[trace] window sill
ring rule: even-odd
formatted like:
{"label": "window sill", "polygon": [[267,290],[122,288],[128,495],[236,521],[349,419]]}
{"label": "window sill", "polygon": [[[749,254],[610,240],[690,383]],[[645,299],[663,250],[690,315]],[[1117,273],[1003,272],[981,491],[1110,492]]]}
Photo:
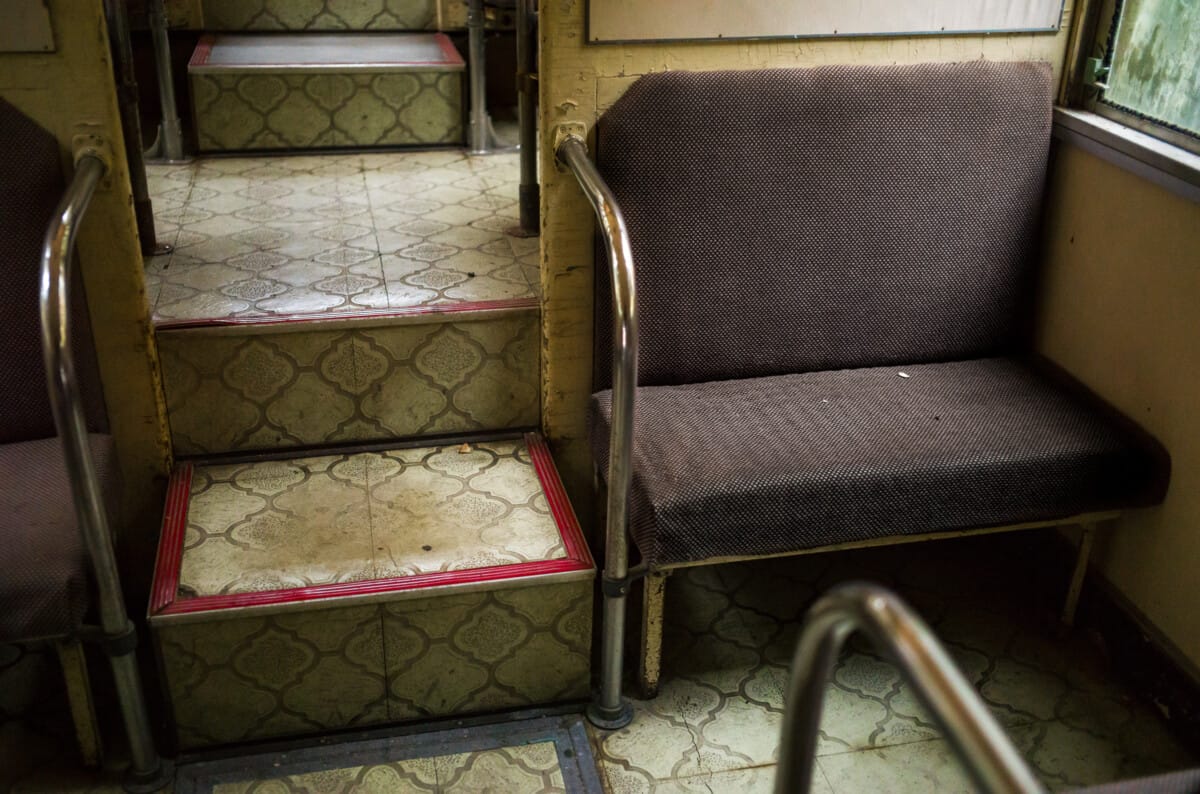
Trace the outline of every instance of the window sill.
{"label": "window sill", "polygon": [[1134,173],[1195,202],[1200,202],[1200,156],[1172,144],[1091,112],[1057,106],[1054,110],[1053,136],[1058,140],[1081,148],[1098,157]]}

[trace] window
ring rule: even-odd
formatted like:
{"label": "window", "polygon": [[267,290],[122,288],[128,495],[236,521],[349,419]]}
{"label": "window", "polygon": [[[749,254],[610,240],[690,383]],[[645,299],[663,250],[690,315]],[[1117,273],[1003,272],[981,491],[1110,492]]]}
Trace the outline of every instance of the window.
{"label": "window", "polygon": [[1098,21],[1097,44],[1085,67],[1084,81],[1089,87],[1088,107],[1094,111],[1200,153],[1200,1],[1186,0],[1107,0]]}

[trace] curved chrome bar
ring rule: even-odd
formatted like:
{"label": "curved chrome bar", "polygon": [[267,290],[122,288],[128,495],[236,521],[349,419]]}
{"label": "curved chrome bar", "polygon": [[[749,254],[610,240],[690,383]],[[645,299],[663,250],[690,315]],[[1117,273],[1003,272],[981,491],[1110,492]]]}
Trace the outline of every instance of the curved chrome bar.
{"label": "curved chrome bar", "polygon": [[933,715],[979,790],[991,794],[1032,794],[1045,791],[970,684],[964,678],[927,625],[896,595],[878,586],[850,582],[836,587],[811,606],[802,628],[791,671],[775,787],[776,794],[791,794],[810,791],[823,703],[832,670],[845,639],[859,629],[883,650],[916,690],[921,702]]}
{"label": "curved chrome bar", "polygon": [[635,274],[628,231],[616,198],[589,158],[585,141],[577,135],[568,134],[556,146],[556,159],[571,170],[594,210],[604,238],[610,266],[613,292],[613,403],[607,484],[608,494],[603,581],[605,593],[601,659],[601,685],[599,695],[589,712],[591,720],[602,727],[619,727],[628,723],[632,713],[620,696],[626,599],[628,592],[628,550],[627,529],[628,507],[632,476],[633,420],[637,379],[638,342]]}
{"label": "curved chrome bar", "polygon": [[99,157],[87,153],[78,159],[74,177],[46,231],[41,264],[40,303],[44,359],[52,408],[63,451],[77,519],[93,567],[98,593],[98,609],[102,631],[110,646],[121,645],[124,653],[109,653],[131,749],[133,782],[141,786],[154,786],[163,776],[161,763],[153,744],[142,690],[133,650],[134,627],[126,612],[105,508],[93,463],[71,347],[70,308],[71,259],[79,223],[107,166]]}

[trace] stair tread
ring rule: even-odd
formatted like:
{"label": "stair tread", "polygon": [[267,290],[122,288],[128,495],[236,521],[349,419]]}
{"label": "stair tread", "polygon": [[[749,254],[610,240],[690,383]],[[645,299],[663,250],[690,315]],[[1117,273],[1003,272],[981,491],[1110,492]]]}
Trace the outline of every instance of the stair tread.
{"label": "stair tread", "polygon": [[310,69],[390,71],[412,69],[463,70],[464,62],[448,37],[439,33],[388,33],[366,32],[332,33],[294,32],[271,34],[209,34],[202,39],[189,64],[190,72],[213,72],[252,69],[281,70]]}
{"label": "stair tread", "polygon": [[[360,582],[429,579],[432,586],[448,583],[444,575],[488,569],[510,568],[515,577],[532,563],[586,559],[574,517],[570,512],[544,442],[534,433],[523,438],[231,463],[184,465],[171,486],[178,502],[181,490],[187,506],[168,510],[155,585],[156,593],[177,572],[172,599],[185,600],[316,588]],[[183,536],[177,563],[170,560],[173,531]]]}

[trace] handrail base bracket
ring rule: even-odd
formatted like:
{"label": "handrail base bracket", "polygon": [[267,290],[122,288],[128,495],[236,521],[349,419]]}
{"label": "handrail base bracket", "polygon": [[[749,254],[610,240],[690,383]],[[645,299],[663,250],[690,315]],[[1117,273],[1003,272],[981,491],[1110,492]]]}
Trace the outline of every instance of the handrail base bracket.
{"label": "handrail base bracket", "polygon": [[597,728],[604,730],[617,730],[627,726],[633,721],[633,707],[627,699],[621,698],[619,705],[614,709],[605,708],[594,702],[590,703],[586,710],[586,716],[589,722]]}

